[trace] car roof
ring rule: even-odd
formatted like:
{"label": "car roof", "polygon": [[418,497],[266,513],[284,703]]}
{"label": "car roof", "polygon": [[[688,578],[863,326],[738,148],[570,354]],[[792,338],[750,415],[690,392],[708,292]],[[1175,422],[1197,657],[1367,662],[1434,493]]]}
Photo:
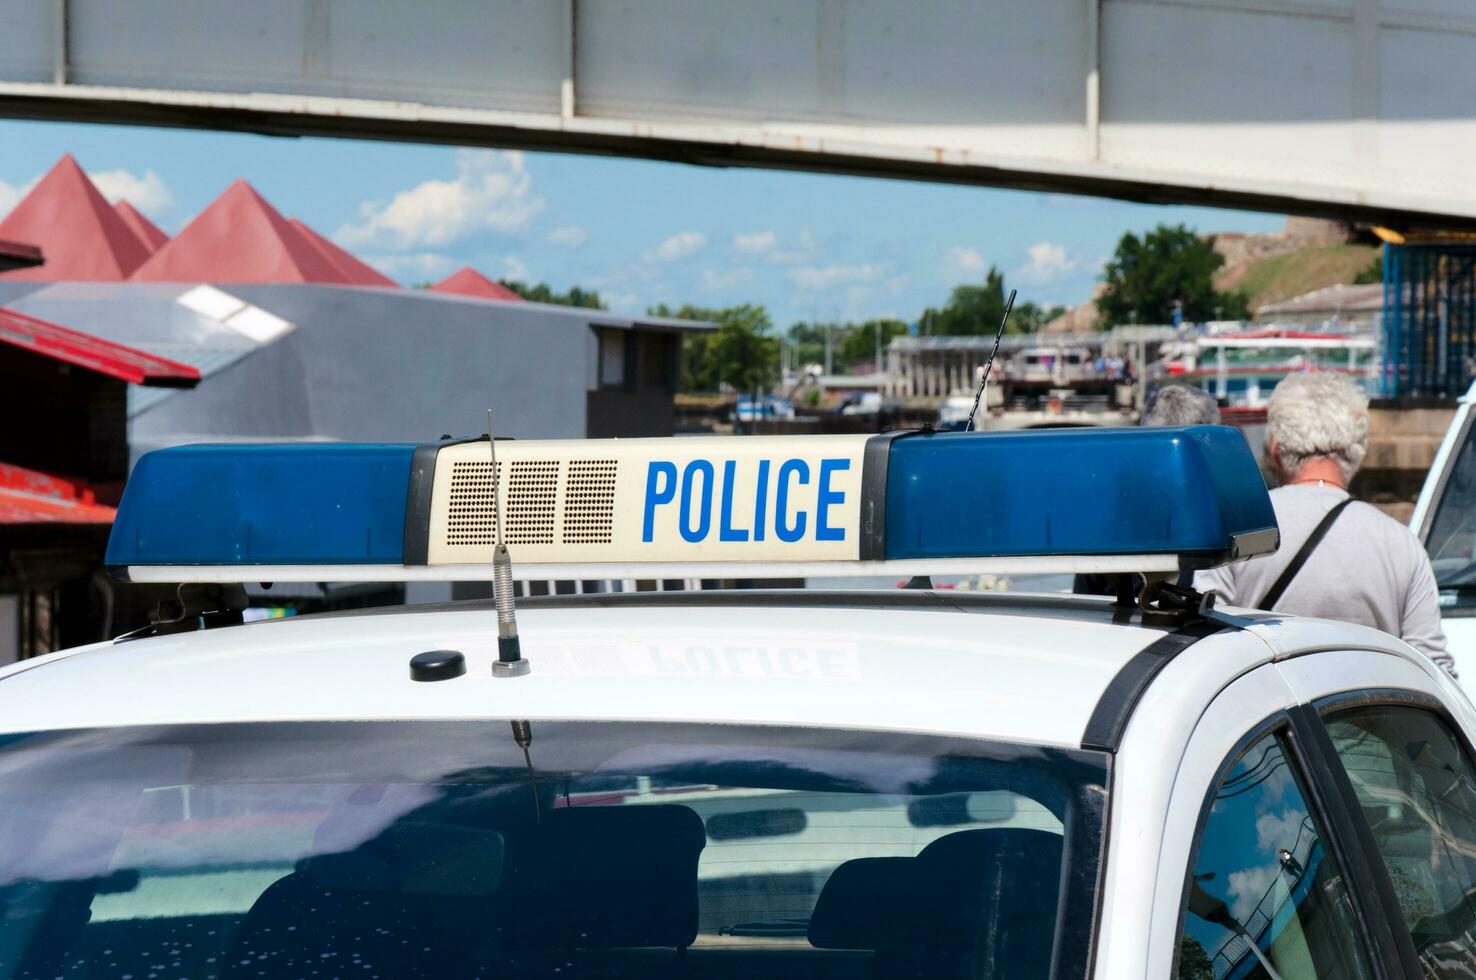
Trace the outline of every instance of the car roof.
{"label": "car roof", "polygon": [[[527,677],[493,679],[490,666],[497,654],[496,612],[489,602],[397,607],[267,621],[79,648],[0,671],[0,731],[11,733],[52,729],[216,722],[486,718],[694,721],[882,729],[984,737],[1076,747],[1102,692],[1126,663],[1167,631],[1137,623],[1116,623],[1109,600],[890,591],[878,593],[754,592],[644,593],[519,601],[520,644],[533,669]],[[407,664],[414,654],[435,649],[456,649],[466,654],[467,675],[441,682],[412,682]]]}
{"label": "car roof", "polygon": [[[1103,699],[1119,698],[1128,663],[1176,630],[1177,624],[1149,625],[1103,598],[887,590],[833,593],[790,590],[592,595],[520,600],[518,620],[529,676],[492,678],[497,651],[497,617],[490,601],[392,607],[282,619],[81,647],[0,670],[0,732],[200,723],[506,718],[792,725],[932,733],[1076,748]],[[1257,664],[1293,654],[1292,634],[1325,641],[1338,625],[1268,619],[1212,638],[1201,668],[1229,679]],[[410,680],[408,660],[418,652],[453,649],[466,656],[465,676],[429,683]]]}

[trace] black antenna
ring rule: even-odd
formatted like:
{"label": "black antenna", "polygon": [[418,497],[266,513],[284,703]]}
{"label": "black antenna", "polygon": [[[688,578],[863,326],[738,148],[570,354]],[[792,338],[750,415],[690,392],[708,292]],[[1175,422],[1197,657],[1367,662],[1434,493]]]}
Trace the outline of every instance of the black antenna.
{"label": "black antenna", "polygon": [[996,357],[1005,327],[1016,297],[1016,289],[1011,289],[991,352],[984,368],[980,383],[966,427],[965,431],[974,431],[974,420],[987,384],[992,365]]}
{"label": "black antenna", "polygon": [[515,611],[515,600],[510,555],[504,541],[503,522],[500,507],[500,491],[505,482],[501,480],[496,459],[495,438],[492,413],[490,408],[487,412],[489,445],[491,453],[494,513],[496,532],[493,561],[494,596],[498,625],[498,644],[499,656],[492,666],[493,677],[514,677],[529,674],[530,663],[521,656]]}

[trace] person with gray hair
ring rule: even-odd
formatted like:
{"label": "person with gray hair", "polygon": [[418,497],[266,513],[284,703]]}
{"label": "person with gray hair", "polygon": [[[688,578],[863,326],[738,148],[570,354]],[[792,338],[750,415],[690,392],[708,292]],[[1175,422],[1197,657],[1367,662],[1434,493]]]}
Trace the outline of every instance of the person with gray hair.
{"label": "person with gray hair", "polygon": [[1196,574],[1196,587],[1215,592],[1228,604],[1364,624],[1401,638],[1455,676],[1441,624],[1438,589],[1427,554],[1409,529],[1369,504],[1353,501],[1347,489],[1366,455],[1369,430],[1368,399],[1351,379],[1331,372],[1292,373],[1278,384],[1268,403],[1266,432],[1270,457],[1282,484],[1270,493],[1282,539],[1276,553]]}
{"label": "person with gray hair", "polygon": [[1221,422],[1219,406],[1213,396],[1201,389],[1184,384],[1171,384],[1158,389],[1149,399],[1140,422],[1143,427],[1179,427],[1195,425],[1215,425]]}

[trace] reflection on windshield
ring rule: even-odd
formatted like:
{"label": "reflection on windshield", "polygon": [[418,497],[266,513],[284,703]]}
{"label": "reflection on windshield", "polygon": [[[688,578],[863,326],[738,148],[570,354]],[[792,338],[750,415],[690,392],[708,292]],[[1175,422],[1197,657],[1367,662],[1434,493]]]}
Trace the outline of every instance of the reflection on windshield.
{"label": "reflection on windshield", "polygon": [[1443,588],[1469,587],[1476,586],[1476,439],[1476,427],[1471,427],[1449,471],[1426,540],[1426,545],[1438,583]]}
{"label": "reflection on windshield", "polygon": [[[978,976],[1047,977],[1056,960],[1070,977],[1085,969],[1098,871],[1106,759],[1087,753],[890,734],[723,726],[537,723],[533,750],[541,808],[504,722],[235,726],[45,734],[11,739],[0,752],[0,978],[521,977],[737,977],[760,968],[786,976],[823,970],[840,980],[886,974]],[[1083,921],[1056,948],[1055,924],[1062,915]]]}

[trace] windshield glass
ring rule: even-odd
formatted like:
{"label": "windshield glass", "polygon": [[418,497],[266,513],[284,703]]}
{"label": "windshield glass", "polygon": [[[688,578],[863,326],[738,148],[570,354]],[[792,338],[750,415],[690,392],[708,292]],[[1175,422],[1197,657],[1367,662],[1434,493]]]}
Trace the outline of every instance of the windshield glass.
{"label": "windshield glass", "polygon": [[1098,884],[1107,759],[1102,754],[889,733],[703,725],[534,722],[530,750],[536,787],[506,722],[223,725],[34,734],[0,740],[0,978],[230,978],[581,977],[745,980],[750,976],[868,980],[881,975],[1028,977],[1085,976]]}
{"label": "windshield glass", "polygon": [[1445,484],[1435,505],[1435,511],[1426,540],[1426,546],[1440,588],[1476,587],[1476,438],[1476,426],[1468,426],[1463,443],[1449,469]]}

